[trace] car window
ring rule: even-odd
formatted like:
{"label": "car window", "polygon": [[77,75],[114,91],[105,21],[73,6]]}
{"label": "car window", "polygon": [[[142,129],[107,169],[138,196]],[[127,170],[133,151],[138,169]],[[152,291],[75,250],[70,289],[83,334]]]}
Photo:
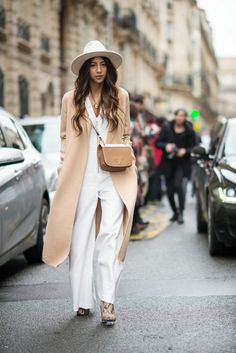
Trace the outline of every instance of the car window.
{"label": "car window", "polygon": [[11,119],[7,117],[1,117],[1,120],[3,124],[4,128],[4,129],[12,147],[17,149],[24,150],[25,148],[24,142],[23,141],[15,125]]}
{"label": "car window", "polygon": [[60,124],[57,122],[51,122],[43,124],[25,125],[24,128],[26,131],[31,141],[34,146],[39,152],[48,154],[53,153],[59,153],[60,147],[60,140],[59,136],[60,132]]}
{"label": "car window", "polygon": [[2,131],[0,127],[0,147],[7,147],[5,139]]}
{"label": "car window", "polygon": [[15,121],[13,121],[14,125],[15,125],[20,136],[23,141],[23,142],[26,148],[28,145],[28,140],[27,133],[25,131],[21,126],[21,125],[15,123]]}
{"label": "car window", "polygon": [[219,144],[220,143],[224,133],[225,129],[225,123],[219,122],[215,124],[215,126],[211,129],[210,136],[210,141],[208,153],[212,155],[215,155],[217,151]]}
{"label": "car window", "polygon": [[227,156],[235,156],[236,154],[236,138],[235,140],[236,132],[236,125],[232,125],[227,131],[226,133],[224,149],[224,155]]}

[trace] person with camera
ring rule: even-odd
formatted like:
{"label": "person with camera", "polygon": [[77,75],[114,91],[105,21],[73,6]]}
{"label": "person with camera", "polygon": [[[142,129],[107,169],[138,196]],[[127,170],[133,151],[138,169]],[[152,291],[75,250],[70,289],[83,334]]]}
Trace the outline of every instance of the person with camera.
{"label": "person with camera", "polygon": [[[185,180],[189,179],[191,174],[191,164],[190,153],[196,142],[195,132],[193,130],[191,122],[187,121],[188,114],[185,109],[179,108],[174,113],[174,119],[167,124],[162,130],[159,138],[156,143],[156,147],[163,150],[163,154],[161,164],[162,173],[164,174],[166,183],[168,199],[173,213],[172,217],[169,220],[173,222],[176,221],[180,224],[184,223],[183,213],[185,206]],[[175,193],[178,197],[178,208],[176,204]]]}

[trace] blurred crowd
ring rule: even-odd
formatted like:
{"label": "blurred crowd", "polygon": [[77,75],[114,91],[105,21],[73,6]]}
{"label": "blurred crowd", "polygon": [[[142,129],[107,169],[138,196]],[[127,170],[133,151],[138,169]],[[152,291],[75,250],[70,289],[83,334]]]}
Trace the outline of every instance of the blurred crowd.
{"label": "blurred crowd", "polygon": [[[191,122],[187,120],[188,114],[184,109],[180,109],[177,113],[180,117],[174,117],[172,122],[168,121],[164,116],[155,116],[146,109],[143,95],[130,95],[130,102],[131,136],[132,145],[136,159],[136,164],[138,175],[138,192],[134,214],[131,234],[137,234],[147,226],[149,222],[141,218],[140,208],[148,202],[161,201],[164,191],[166,191],[173,214],[171,221],[178,221],[179,224],[183,222],[184,196],[184,188],[183,179],[191,179],[191,171],[182,173],[181,163],[186,165],[190,165],[190,153],[193,146],[199,143],[198,137],[193,131]],[[182,126],[184,131],[180,130],[180,134],[175,135],[175,129],[179,127],[172,123],[179,120],[181,130]],[[174,195],[176,191],[179,201],[179,206],[175,205]],[[180,137],[180,141],[175,141],[175,136]],[[181,121],[181,114],[183,115],[182,122]],[[178,151],[174,157],[175,150]],[[169,175],[165,174],[167,169]]]}
{"label": "blurred crowd", "polygon": [[145,109],[144,99],[142,95],[135,95],[130,97],[130,108],[131,130],[131,135],[132,145],[136,159],[136,165],[138,173],[138,193],[133,221],[132,234],[137,234],[149,223],[141,218],[140,212],[140,208],[149,201],[161,200],[162,196],[162,184],[160,172],[158,167],[160,163],[162,154],[162,150],[155,147],[156,140],[157,140],[163,125],[167,120],[163,117],[155,117]]}

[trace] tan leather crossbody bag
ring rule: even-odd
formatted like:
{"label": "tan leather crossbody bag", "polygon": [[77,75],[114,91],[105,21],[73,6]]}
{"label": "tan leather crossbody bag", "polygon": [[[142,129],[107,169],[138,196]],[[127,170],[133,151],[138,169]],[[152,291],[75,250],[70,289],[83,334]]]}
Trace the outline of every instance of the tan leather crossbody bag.
{"label": "tan leather crossbody bag", "polygon": [[132,150],[130,145],[128,144],[106,144],[92,122],[92,125],[100,141],[97,148],[97,155],[98,159],[101,169],[106,171],[113,172],[117,172],[124,171],[124,170],[132,165]]}

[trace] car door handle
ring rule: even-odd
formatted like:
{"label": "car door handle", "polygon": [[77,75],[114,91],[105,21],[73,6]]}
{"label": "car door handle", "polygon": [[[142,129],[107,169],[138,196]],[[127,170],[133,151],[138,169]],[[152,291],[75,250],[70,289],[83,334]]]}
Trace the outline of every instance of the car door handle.
{"label": "car door handle", "polygon": [[23,172],[15,170],[14,175],[15,175],[15,179],[18,181],[19,181],[22,173]]}

